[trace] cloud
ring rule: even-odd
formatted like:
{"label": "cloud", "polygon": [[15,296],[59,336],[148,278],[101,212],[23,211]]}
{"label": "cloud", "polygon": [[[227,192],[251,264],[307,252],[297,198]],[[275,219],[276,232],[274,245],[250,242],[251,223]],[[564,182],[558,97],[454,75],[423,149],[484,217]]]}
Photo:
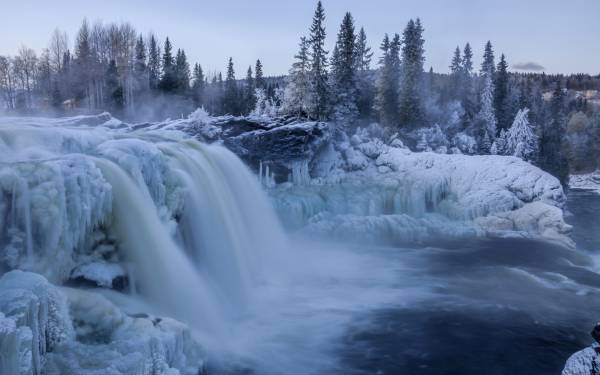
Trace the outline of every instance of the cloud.
{"label": "cloud", "polygon": [[519,63],[512,65],[513,69],[517,70],[530,71],[541,71],[545,70],[544,66],[535,62],[522,62],[524,63]]}

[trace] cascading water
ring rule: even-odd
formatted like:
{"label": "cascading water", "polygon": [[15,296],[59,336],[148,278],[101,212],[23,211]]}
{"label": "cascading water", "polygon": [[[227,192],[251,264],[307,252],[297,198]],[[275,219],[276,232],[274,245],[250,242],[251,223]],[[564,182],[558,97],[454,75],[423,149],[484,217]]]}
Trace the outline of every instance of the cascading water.
{"label": "cascading water", "polygon": [[[11,228],[4,228],[0,241],[19,239],[13,252],[13,266],[25,269],[32,266],[27,260],[34,253],[47,268],[32,268],[40,272],[58,268],[52,265],[60,259],[76,259],[60,275],[51,275],[53,280],[65,280],[81,258],[87,261],[95,255],[85,248],[99,230],[115,237],[120,256],[130,263],[128,270],[132,290],[136,289],[166,314],[188,323],[213,338],[225,335],[224,318],[242,313],[251,301],[254,288],[268,279],[284,258],[280,254],[287,248],[283,231],[258,181],[236,156],[220,146],[208,146],[181,137],[177,132],[135,133],[102,130],[60,128],[24,125],[2,129],[0,136],[7,155],[12,152],[11,162],[2,165],[2,177],[12,203],[6,207],[0,206],[0,217],[7,218]],[[41,227],[39,214],[41,203],[60,220],[51,220]],[[31,172],[37,169],[48,169],[56,171],[47,181]],[[85,187],[88,183],[101,188],[98,192]],[[40,147],[34,153],[30,147],[34,142]],[[58,193],[54,202],[45,197]],[[93,175],[97,181],[88,181],[87,175]],[[23,139],[24,131],[32,136]],[[31,219],[32,208],[37,216]],[[56,258],[51,254],[65,254]]]}

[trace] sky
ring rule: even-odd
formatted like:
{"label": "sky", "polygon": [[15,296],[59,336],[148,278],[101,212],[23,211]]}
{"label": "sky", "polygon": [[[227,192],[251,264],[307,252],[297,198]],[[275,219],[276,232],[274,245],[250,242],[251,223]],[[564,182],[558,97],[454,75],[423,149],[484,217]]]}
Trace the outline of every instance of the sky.
{"label": "sky", "polygon": [[[144,35],[152,30],[161,40],[168,35],[175,48],[184,48],[191,63],[199,62],[206,72],[224,71],[228,57],[233,57],[238,77],[243,77],[248,66],[260,58],[266,75],[285,74],[291,65],[300,37],[307,34],[317,0],[215,0],[22,0],[18,1],[0,0],[3,4],[0,8],[0,55],[14,55],[22,44],[39,51],[47,46],[52,32],[56,27],[68,33],[71,45],[84,16],[90,21],[129,22]],[[558,73],[600,73],[600,0],[323,0],[327,18],[328,48],[332,49],[339,26],[345,12],[350,11],[354,17],[357,28],[364,26],[371,46],[378,56],[378,47],[385,33],[401,33],[409,19],[420,17],[425,28],[426,69],[432,67],[437,72],[447,72],[454,49],[470,41],[474,51],[477,67],[480,63],[483,47],[487,39],[491,40],[497,56],[503,52],[513,71],[520,69]]]}

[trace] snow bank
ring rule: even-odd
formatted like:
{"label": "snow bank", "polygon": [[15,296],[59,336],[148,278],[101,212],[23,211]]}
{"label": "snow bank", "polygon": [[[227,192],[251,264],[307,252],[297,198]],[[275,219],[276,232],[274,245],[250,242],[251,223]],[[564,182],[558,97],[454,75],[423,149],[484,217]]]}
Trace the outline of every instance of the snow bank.
{"label": "snow bank", "polygon": [[591,173],[576,175],[569,175],[569,187],[572,189],[588,190],[600,193],[600,170],[597,170]]}
{"label": "snow bank", "polygon": [[[571,228],[563,220],[562,207],[567,201],[559,180],[540,169],[515,157],[493,156],[472,156],[457,154],[441,154],[429,152],[415,153],[405,148],[400,141],[387,145],[378,138],[374,129],[360,130],[347,141],[337,142],[329,149],[314,158],[311,163],[312,182],[307,185],[282,184],[271,191],[277,209],[288,226],[294,228],[306,227],[305,231],[325,232],[327,227],[334,233],[350,233],[352,228],[364,237],[372,237],[363,233],[365,226],[373,230],[386,233],[394,239],[399,234],[420,238],[424,232],[435,233],[443,237],[470,234],[497,236],[515,235],[544,238],[573,247],[573,243],[568,237]],[[405,228],[393,229],[394,223]],[[409,235],[406,228],[414,228]]]}

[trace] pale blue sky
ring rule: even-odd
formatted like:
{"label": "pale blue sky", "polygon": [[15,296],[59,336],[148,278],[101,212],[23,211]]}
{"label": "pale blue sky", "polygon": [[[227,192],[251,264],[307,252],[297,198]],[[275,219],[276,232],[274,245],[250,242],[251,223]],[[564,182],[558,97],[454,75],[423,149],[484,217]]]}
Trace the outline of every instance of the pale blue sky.
{"label": "pale blue sky", "polygon": [[[22,43],[39,51],[48,44],[49,36],[56,26],[68,32],[71,43],[82,19],[111,21],[130,21],[143,35],[152,30],[162,39],[168,35],[176,48],[184,48],[191,62],[200,62],[207,71],[222,70],[229,56],[233,56],[238,76],[243,76],[247,66],[258,58],[262,60],[267,74],[281,74],[287,71],[293,59],[299,37],[306,33],[316,4],[313,0],[280,1],[274,0],[223,0],[215,1],[193,0],[21,0],[17,1],[1,0],[4,4],[0,8],[0,55],[14,54]],[[364,26],[372,47],[376,49],[385,33],[401,32],[409,18],[420,17],[425,27],[427,69],[431,66],[437,71],[446,71],[454,48],[468,41],[473,45],[478,67],[484,42],[490,38],[497,54],[504,51],[510,64],[533,62],[543,65],[546,72],[582,72],[596,74],[600,73],[600,0],[323,0],[327,16],[328,45],[332,46],[340,22],[345,11],[351,11],[358,27]]]}

